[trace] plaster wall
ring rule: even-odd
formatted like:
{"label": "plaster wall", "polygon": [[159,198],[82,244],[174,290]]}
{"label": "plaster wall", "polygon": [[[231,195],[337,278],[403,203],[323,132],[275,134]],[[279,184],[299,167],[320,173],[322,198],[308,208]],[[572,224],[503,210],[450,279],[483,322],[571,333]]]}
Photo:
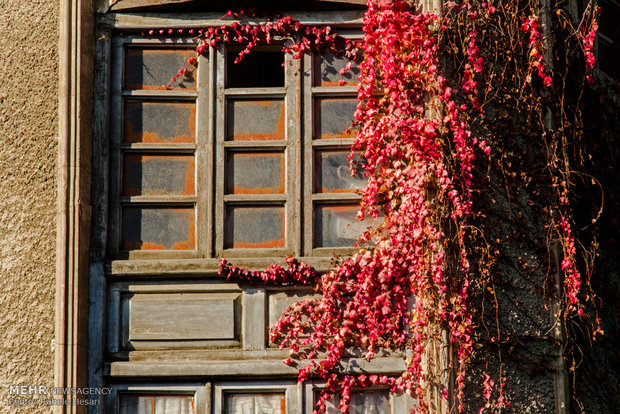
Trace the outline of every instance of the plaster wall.
{"label": "plaster wall", "polygon": [[9,385],[38,385],[53,386],[54,360],[53,344],[54,326],[56,179],[57,143],[58,63],[58,26],[59,0],[1,0],[0,5],[0,325],[0,413],[25,412],[31,413],[50,412],[50,407],[18,407],[9,405]]}

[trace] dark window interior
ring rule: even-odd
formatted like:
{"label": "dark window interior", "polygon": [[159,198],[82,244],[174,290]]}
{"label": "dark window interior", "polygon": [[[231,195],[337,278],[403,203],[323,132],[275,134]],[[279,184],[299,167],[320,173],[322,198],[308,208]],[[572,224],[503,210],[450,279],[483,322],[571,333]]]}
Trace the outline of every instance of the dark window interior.
{"label": "dark window interior", "polygon": [[249,54],[245,55],[238,63],[234,63],[238,56],[238,52],[241,48],[230,48],[227,53],[226,63],[227,67],[226,83],[228,88],[248,87],[284,87],[284,56],[283,52],[254,50]]}

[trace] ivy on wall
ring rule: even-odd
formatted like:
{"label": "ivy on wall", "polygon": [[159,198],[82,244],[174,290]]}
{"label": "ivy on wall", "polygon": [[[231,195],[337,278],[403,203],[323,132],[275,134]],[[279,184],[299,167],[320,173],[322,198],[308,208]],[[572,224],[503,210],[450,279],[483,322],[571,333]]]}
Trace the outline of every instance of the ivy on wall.
{"label": "ivy on wall", "polygon": [[[420,412],[428,412],[427,397],[431,387],[439,387],[447,399],[447,385],[423,363],[430,344],[440,342],[445,331],[454,353],[453,360],[455,409],[464,411],[463,395],[469,360],[482,341],[499,342],[503,332],[483,334],[474,321],[483,296],[493,291],[492,284],[498,258],[491,254],[500,242],[485,238],[485,208],[475,194],[484,183],[484,169],[495,171],[505,182],[507,192],[526,189],[532,205],[542,206],[537,213],[548,221],[546,251],[550,255],[558,245],[561,251],[559,270],[549,266],[546,273],[561,273],[560,293],[540,287],[561,304],[557,316],[559,321],[584,321],[591,316],[593,336],[601,332],[594,315],[584,314],[584,301],[594,300],[589,284],[593,245],[579,244],[574,226],[571,199],[579,144],[583,138],[578,100],[582,89],[595,81],[594,44],[598,25],[596,1],[590,1],[580,16],[571,16],[560,2],[552,2],[549,9],[532,0],[445,2],[441,16],[422,11],[405,0],[368,0],[361,43],[344,39],[329,27],[305,26],[289,17],[268,18],[265,24],[241,23],[252,12],[226,14],[239,22],[195,31],[198,39],[197,55],[221,43],[244,44],[237,62],[257,45],[283,39],[293,39],[283,50],[296,58],[308,53],[330,52],[346,56],[352,63],[362,55],[354,127],[358,135],[352,150],[363,152],[368,183],[363,193],[359,216],[385,217],[378,227],[368,229],[358,241],[359,251],[320,276],[307,265],[287,257],[287,270],[276,264],[259,273],[240,269],[222,259],[220,274],[230,279],[279,285],[289,283],[312,285],[321,297],[291,305],[271,330],[270,339],[291,352],[286,364],[308,361],[299,370],[299,382],[315,376],[327,382],[316,406],[317,413],[325,409],[325,401],[336,393],[341,396],[339,409],[347,414],[352,390],[377,385],[418,397]],[[384,351],[406,351],[406,369],[398,376],[342,373],[340,363],[351,349],[359,349],[367,360]],[[478,412],[499,412],[508,407],[505,376],[485,372],[481,382],[483,400]],[[542,165],[529,176],[519,169],[519,162],[505,161],[517,156],[508,147],[536,141]],[[184,75],[198,60],[194,56],[176,77]],[[506,129],[505,122],[520,123],[517,131]],[[508,122],[501,114],[507,111],[513,114]]]}

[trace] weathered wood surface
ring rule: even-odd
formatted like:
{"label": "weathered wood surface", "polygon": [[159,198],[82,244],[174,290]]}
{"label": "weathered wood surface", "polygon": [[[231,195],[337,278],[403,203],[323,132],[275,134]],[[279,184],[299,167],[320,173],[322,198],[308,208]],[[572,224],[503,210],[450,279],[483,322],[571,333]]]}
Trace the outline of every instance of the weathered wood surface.
{"label": "weathered wood surface", "polygon": [[128,336],[130,341],[141,340],[173,340],[178,341],[187,340],[227,339],[235,340],[235,324],[239,323],[235,317],[235,303],[240,295],[233,293],[168,293],[166,294],[136,294],[129,298],[129,317]]}
{"label": "weathered wood surface", "polygon": [[[260,377],[275,375],[292,378],[296,378],[298,373],[298,367],[287,366],[279,359],[237,360],[206,360],[202,361],[196,360],[142,361],[138,362],[128,361],[119,361],[111,363],[109,367],[109,374],[116,377],[158,377],[162,376],[175,377],[196,377],[200,376],[219,377],[241,376],[246,377]],[[376,358],[370,361],[362,359],[345,359],[342,363],[343,368],[353,373],[373,372],[378,374],[393,375],[401,373],[405,368],[404,360],[400,358]],[[303,361],[299,366],[304,366]]]}
{"label": "weathered wood surface", "polygon": [[[203,7],[220,8],[225,7],[234,8],[234,1],[226,3],[222,1],[220,2],[210,2],[191,0],[102,0],[104,3],[100,6],[99,10],[104,11],[108,10],[119,11],[127,10],[150,7],[166,6],[203,5]],[[366,0],[312,0],[315,2],[329,4],[353,5],[366,6]],[[292,0],[285,0],[278,2],[282,5],[289,5],[289,7],[295,7],[295,3],[303,5],[304,2]]]}
{"label": "weathered wood surface", "polygon": [[[111,276],[117,278],[127,278],[143,276],[152,277],[169,277],[173,279],[181,277],[193,277],[216,276],[219,270],[220,259],[216,258],[208,259],[154,259],[150,260],[115,260],[107,263],[107,273]],[[263,270],[271,264],[277,263],[284,264],[284,257],[274,258],[247,257],[230,259],[231,263],[237,266],[254,270]],[[332,259],[330,255],[323,257],[301,257],[300,259],[304,261],[318,271],[325,271],[329,268]]]}
{"label": "weathered wood surface", "polygon": [[[179,29],[201,27],[220,27],[223,23],[222,12],[206,13],[185,13],[165,14],[129,12],[130,13],[109,13],[96,16],[97,24],[121,30],[143,30],[167,28]],[[354,11],[328,12],[292,12],[282,11],[280,15],[289,15],[307,25],[320,25],[325,24],[337,27],[359,27],[362,23],[364,11]],[[260,19],[246,19],[243,23],[260,23],[264,21]],[[231,20],[224,21],[231,24],[237,20]]]}

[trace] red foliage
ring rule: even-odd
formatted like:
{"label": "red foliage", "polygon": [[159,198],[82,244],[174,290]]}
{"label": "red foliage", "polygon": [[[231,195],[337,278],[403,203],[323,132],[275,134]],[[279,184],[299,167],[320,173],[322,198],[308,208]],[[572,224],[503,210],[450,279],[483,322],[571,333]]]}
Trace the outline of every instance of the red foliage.
{"label": "red foliage", "polygon": [[[310,363],[299,370],[299,382],[313,376],[323,379],[327,385],[317,404],[318,412],[325,408],[325,400],[335,392],[341,396],[340,411],[348,412],[351,388],[378,385],[417,396],[422,411],[426,411],[425,396],[430,379],[422,363],[426,347],[446,329],[456,354],[456,399],[461,412],[466,365],[475,345],[469,300],[470,268],[464,234],[471,216],[472,174],[476,153],[490,157],[491,149],[485,141],[478,142],[469,129],[466,114],[484,113],[479,97],[479,76],[486,70],[476,28],[467,32],[460,86],[450,86],[439,62],[438,38],[457,14],[484,24],[497,13],[491,2],[446,2],[451,15],[440,20],[436,15],[414,11],[405,0],[369,0],[364,22],[364,38],[361,44],[340,38],[330,27],[307,27],[289,17],[280,17],[260,25],[237,23],[199,30],[197,55],[221,42],[245,44],[236,61],[250,52],[255,45],[285,39],[297,39],[282,48],[296,59],[307,53],[330,51],[353,59],[363,51],[358,90],[359,104],[354,118],[358,133],[353,149],[364,153],[368,183],[364,190],[359,218],[367,214],[377,217],[383,213],[384,221],[377,229],[370,229],[360,238],[361,250],[324,275],[318,276],[305,264],[287,257],[288,270],[276,264],[261,272],[242,270],[222,261],[219,273],[228,278],[274,284],[295,283],[313,285],[322,296],[292,305],[272,328],[270,339],[289,349],[290,355],[285,364],[304,359]],[[368,360],[380,350],[407,350],[406,369],[398,377],[342,374],[338,365],[351,347],[361,349]],[[563,271],[565,275],[566,314],[581,310],[578,297],[582,280],[575,261],[576,250],[569,220],[563,216],[555,223],[564,248]],[[531,73],[536,72],[546,86],[552,86],[551,74],[546,71],[540,27],[536,16],[522,17],[521,29],[528,37],[527,82],[531,82]],[[499,398],[491,404],[494,381],[485,373],[483,384],[486,404],[481,410],[507,407],[504,378],[500,379]],[[593,46],[597,25],[594,17],[581,35],[588,69],[594,68]],[[457,262],[456,271],[448,272],[448,261]],[[228,12],[227,16],[238,18],[238,14]],[[187,65],[176,76],[186,73]],[[197,63],[194,56],[187,64]]]}

